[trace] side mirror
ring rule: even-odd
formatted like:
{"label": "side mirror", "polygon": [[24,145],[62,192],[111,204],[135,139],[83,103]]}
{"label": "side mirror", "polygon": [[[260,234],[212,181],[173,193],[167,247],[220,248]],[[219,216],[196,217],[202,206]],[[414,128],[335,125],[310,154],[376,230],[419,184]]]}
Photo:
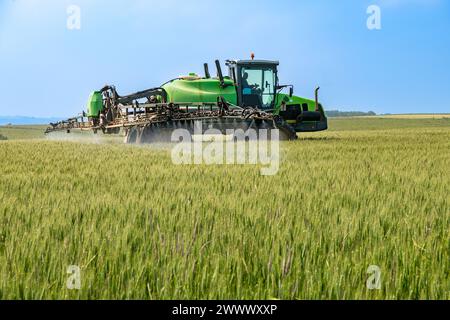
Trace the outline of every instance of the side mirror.
{"label": "side mirror", "polygon": [[293,95],[293,89],[292,85],[289,89],[289,97],[292,97]]}

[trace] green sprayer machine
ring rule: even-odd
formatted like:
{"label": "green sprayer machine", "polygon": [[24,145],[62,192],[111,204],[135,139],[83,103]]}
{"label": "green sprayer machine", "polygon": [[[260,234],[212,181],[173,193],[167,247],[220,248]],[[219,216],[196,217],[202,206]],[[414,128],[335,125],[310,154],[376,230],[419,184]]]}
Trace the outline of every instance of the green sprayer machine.
{"label": "green sprayer machine", "polygon": [[[86,110],[76,117],[55,123],[51,123],[46,132],[64,131],[69,133],[73,130],[90,130],[96,133],[100,131],[106,134],[118,134],[123,131],[127,143],[170,142],[173,129],[183,128],[193,132],[199,121],[204,129],[216,129],[225,135],[230,130],[267,129],[267,131],[278,129],[278,135],[280,140],[293,140],[297,138],[297,132],[307,132],[327,130],[327,120],[323,108],[318,99],[318,87],[315,92],[315,101],[293,95],[293,85],[279,85],[277,68],[279,64],[278,61],[254,60],[252,54],[252,60],[227,60],[228,75],[224,77],[219,60],[215,61],[217,76],[211,77],[207,63],[204,64],[204,76],[201,77],[194,73],[171,80],[158,87],[123,96],[119,95],[114,86],[104,86],[101,90],[92,92]],[[283,89],[288,89],[288,93],[282,93]]]}

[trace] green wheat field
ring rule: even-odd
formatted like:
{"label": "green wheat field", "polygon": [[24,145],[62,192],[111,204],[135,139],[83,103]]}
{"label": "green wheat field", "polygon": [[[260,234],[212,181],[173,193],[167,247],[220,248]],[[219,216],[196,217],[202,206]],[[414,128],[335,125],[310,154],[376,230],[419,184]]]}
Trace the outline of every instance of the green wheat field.
{"label": "green wheat field", "polygon": [[[281,162],[278,175],[261,177],[258,165],[173,165],[169,148],[155,146],[133,146],[121,144],[121,140],[97,138],[46,139],[42,126],[20,126],[0,127],[0,223],[0,299],[450,299],[450,119],[345,118],[329,120],[330,131],[299,135],[299,141],[281,143]],[[67,289],[69,265],[78,265],[81,270],[81,289]],[[368,269],[372,265],[380,266],[380,289],[367,289]]]}

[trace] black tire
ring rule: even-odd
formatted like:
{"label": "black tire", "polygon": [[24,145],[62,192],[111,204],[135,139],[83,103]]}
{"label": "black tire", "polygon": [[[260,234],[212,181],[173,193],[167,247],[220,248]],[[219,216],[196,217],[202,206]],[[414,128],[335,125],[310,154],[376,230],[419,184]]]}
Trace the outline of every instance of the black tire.
{"label": "black tire", "polygon": [[160,126],[152,125],[148,126],[147,126],[142,129],[141,138],[139,142],[140,143],[170,143],[173,130],[168,128],[164,125]]}
{"label": "black tire", "polygon": [[136,144],[139,133],[139,131],[137,127],[131,127],[128,132],[127,137],[127,143],[130,144]]}
{"label": "black tire", "polygon": [[294,128],[285,121],[285,120],[278,116],[274,116],[274,122],[279,130],[279,140],[282,141],[289,141],[296,140],[298,139],[297,134]]}

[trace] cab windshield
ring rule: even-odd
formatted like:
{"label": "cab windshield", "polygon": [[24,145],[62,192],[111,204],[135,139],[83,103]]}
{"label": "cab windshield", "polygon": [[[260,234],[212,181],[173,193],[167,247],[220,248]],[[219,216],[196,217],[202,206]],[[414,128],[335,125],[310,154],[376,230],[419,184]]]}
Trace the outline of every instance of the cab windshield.
{"label": "cab windshield", "polygon": [[241,86],[242,90],[243,104],[247,106],[256,106],[262,109],[273,109],[275,94],[276,75],[273,68],[257,66],[241,67],[241,76],[242,82]]}

